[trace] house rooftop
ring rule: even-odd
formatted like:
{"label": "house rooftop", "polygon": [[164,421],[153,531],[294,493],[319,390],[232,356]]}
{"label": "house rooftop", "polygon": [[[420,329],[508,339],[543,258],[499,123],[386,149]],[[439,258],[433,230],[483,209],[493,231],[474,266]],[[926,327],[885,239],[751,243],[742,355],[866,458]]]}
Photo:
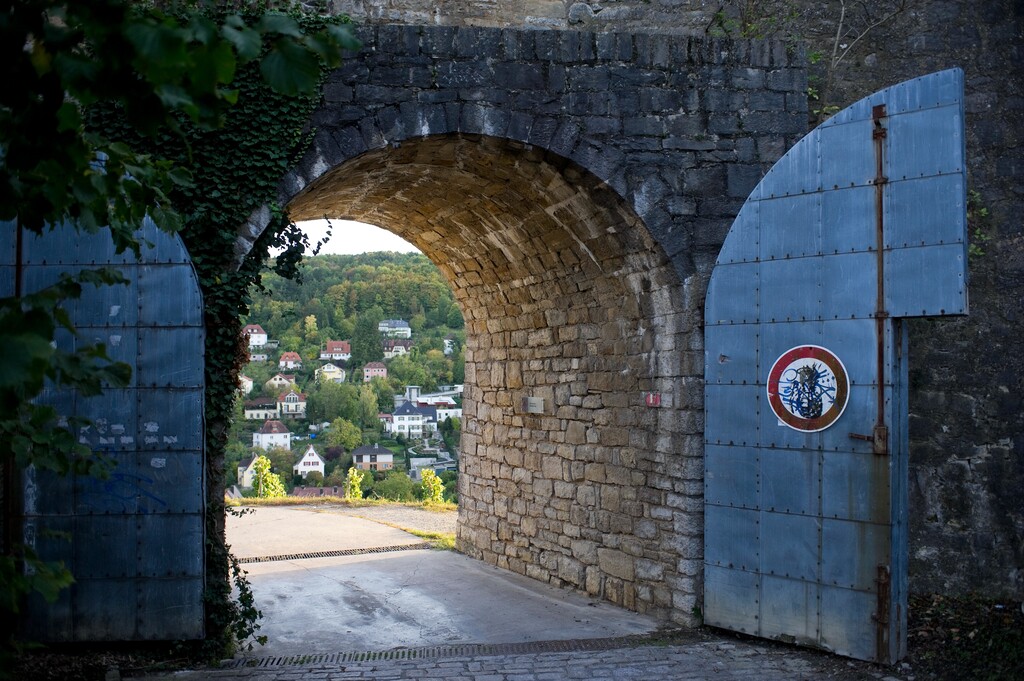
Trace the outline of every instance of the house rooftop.
{"label": "house rooftop", "polygon": [[290,434],[290,432],[282,422],[277,420],[267,420],[261,428],[259,432],[261,434]]}

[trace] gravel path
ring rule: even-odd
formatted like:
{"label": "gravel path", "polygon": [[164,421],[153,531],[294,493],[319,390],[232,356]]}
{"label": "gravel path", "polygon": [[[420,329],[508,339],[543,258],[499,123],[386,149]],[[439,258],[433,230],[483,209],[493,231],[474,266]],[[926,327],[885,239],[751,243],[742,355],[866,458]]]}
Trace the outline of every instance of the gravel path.
{"label": "gravel path", "polygon": [[356,507],[333,505],[318,506],[314,509],[318,512],[353,516],[395,527],[426,532],[455,533],[458,513],[454,511],[431,510],[397,504]]}

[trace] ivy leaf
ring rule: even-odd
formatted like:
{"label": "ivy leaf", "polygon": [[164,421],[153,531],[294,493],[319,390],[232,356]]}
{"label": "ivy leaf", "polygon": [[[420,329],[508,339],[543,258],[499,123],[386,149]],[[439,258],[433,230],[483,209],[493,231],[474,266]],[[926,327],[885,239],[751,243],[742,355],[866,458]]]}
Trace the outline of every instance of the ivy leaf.
{"label": "ivy leaf", "polygon": [[319,61],[315,56],[292,41],[282,40],[277,42],[270,52],[263,59],[260,65],[262,75],[273,89],[282,94],[292,96],[302,93],[314,91],[319,83],[320,75]]}
{"label": "ivy leaf", "polygon": [[259,32],[266,34],[275,33],[284,36],[288,36],[299,39],[303,37],[302,32],[295,20],[286,15],[277,13],[266,13],[261,18],[256,27]]}
{"label": "ivy leaf", "polygon": [[244,62],[250,61],[259,56],[262,46],[261,35],[255,30],[246,25],[242,19],[236,15],[228,18],[221,30],[223,37],[233,45],[240,59]]}
{"label": "ivy leaf", "polygon": [[328,35],[343,49],[353,51],[362,48],[362,43],[356,38],[351,24],[329,24],[324,28]]}

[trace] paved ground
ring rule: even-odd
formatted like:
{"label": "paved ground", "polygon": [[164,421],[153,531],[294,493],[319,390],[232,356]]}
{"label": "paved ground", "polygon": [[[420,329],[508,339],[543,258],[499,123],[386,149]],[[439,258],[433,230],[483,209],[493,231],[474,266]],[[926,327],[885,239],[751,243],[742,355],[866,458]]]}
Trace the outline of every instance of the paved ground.
{"label": "paved ground", "polygon": [[[263,631],[272,638],[268,646],[242,655],[218,668],[174,673],[175,679],[252,679],[258,681],[448,679],[454,681],[555,681],[563,679],[662,681],[700,679],[789,681],[823,679],[861,680],[914,678],[906,674],[807,650],[755,640],[744,640],[704,630],[666,635],[655,633],[656,623],[647,618],[481,564],[455,553],[403,548],[423,540],[382,523],[436,532],[454,528],[454,516],[398,507],[336,508],[261,508],[242,518],[229,517],[229,540],[236,555],[255,559],[327,550],[345,554],[330,557],[265,560],[248,564],[253,590],[265,617]],[[400,548],[388,553],[373,552],[380,546]]]}

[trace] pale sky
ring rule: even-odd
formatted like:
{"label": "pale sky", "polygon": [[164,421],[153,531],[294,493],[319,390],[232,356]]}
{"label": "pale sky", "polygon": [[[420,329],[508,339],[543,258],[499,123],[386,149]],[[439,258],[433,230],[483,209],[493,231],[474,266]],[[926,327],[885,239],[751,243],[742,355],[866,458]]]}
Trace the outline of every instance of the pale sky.
{"label": "pale sky", "polygon": [[[416,247],[391,232],[369,224],[346,220],[331,220],[332,234],[327,243],[322,248],[319,254],[356,254],[381,251],[420,252]],[[306,234],[312,246],[323,237],[329,225],[326,220],[315,220],[296,223]],[[312,254],[307,251],[307,256]]]}

